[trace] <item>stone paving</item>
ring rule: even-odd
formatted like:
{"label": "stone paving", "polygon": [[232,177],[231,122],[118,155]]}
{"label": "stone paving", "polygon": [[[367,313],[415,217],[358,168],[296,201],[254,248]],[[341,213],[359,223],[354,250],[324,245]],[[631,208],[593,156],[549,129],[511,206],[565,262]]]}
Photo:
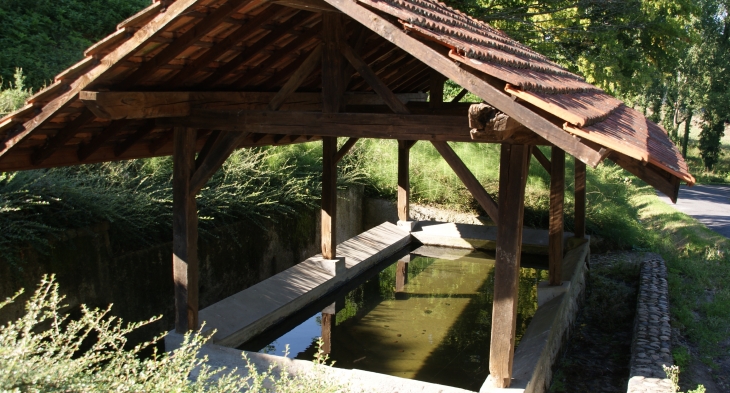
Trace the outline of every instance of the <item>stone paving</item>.
{"label": "stone paving", "polygon": [[663,365],[671,366],[673,362],[671,351],[671,328],[669,322],[669,309],[666,265],[662,258],[656,254],[645,254],[644,259],[641,263],[641,275],[632,347],[631,368],[630,378],[627,393],[652,392],[675,392],[671,383],[663,369]]}

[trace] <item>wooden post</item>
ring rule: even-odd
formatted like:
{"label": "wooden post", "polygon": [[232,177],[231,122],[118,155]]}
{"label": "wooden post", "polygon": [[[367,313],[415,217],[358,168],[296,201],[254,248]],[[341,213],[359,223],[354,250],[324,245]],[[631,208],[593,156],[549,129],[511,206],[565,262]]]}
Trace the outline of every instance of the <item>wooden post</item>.
{"label": "wooden post", "polygon": [[[340,51],[340,39],[345,36],[342,15],[338,13],[322,13],[322,35],[323,41],[322,64],[322,77],[323,113],[335,113],[340,112],[343,80],[342,74],[345,63]],[[335,157],[337,153],[337,137],[323,137],[323,159],[321,231],[322,252],[324,259],[334,259],[336,255],[336,203],[337,163]]]}
{"label": "wooden post", "polygon": [[446,79],[441,74],[434,70],[430,70],[429,91],[429,100],[431,108],[436,108],[442,105],[443,103],[444,86]]}
{"label": "wooden post", "polygon": [[173,274],[175,289],[175,305],[176,309],[175,328],[176,332],[181,333],[198,328],[198,297],[197,214],[195,198],[195,194],[190,192],[190,181],[195,168],[196,136],[195,129],[182,128],[175,128],[174,135],[173,172]]}
{"label": "wooden post", "polygon": [[397,261],[396,268],[396,283],[395,292],[404,292],[404,287],[408,282],[408,272],[409,258],[405,258]]}
{"label": "wooden post", "polygon": [[321,337],[323,342],[321,350],[326,354],[331,354],[332,329],[336,316],[335,314],[323,312],[321,314]]}
{"label": "wooden post", "polygon": [[496,388],[510,387],[514,352],[520,262],[522,240],[525,187],[530,158],[531,146],[503,144],[501,152],[499,188],[499,216],[497,232],[497,243],[495,263],[493,315],[489,366],[490,370],[490,379]]}
{"label": "wooden post", "polygon": [[549,283],[552,287],[562,285],[563,240],[564,228],[564,205],[565,183],[565,151],[553,145],[551,152],[551,182],[550,195],[549,218]]}
{"label": "wooden post", "polygon": [[586,164],[576,158],[574,162],[575,187],[574,188],[575,197],[574,212],[574,231],[575,237],[581,239],[585,237],[586,229]]}
{"label": "wooden post", "polygon": [[411,145],[408,141],[398,140],[398,201],[397,201],[398,217],[399,221],[410,221],[409,210],[410,191],[409,168],[409,155]]}

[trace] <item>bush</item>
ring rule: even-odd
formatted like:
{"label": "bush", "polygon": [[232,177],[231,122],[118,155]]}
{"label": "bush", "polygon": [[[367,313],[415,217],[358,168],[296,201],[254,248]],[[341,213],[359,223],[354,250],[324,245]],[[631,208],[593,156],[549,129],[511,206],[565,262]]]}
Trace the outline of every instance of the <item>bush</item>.
{"label": "bush", "polygon": [[[0,328],[0,391],[9,392],[195,392],[276,392],[280,393],[317,392],[345,392],[345,387],[333,383],[327,377],[327,357],[320,350],[311,373],[292,376],[285,370],[278,370],[272,366],[262,373],[244,356],[248,373],[244,376],[237,374],[237,370],[213,369],[206,365],[207,358],[198,356],[198,351],[206,340],[201,334],[187,334],[181,347],[173,352],[159,354],[155,346],[163,336],[125,350],[125,335],[160,318],[129,324],[109,315],[111,306],[105,309],[89,309],[83,306],[81,319],[72,320],[62,314],[62,298],[53,277],[45,276],[33,296],[27,301],[25,316]],[[153,348],[153,355],[142,359],[139,353],[148,348]],[[15,297],[0,303],[0,309],[16,299],[20,292]],[[188,377],[197,369],[198,373],[194,379]]]}
{"label": "bush", "polygon": [[25,78],[23,75],[22,69],[16,68],[14,76],[14,84],[10,81],[7,89],[2,89],[3,82],[0,77],[0,118],[22,107],[26,99],[32,95],[32,88],[25,88]]}

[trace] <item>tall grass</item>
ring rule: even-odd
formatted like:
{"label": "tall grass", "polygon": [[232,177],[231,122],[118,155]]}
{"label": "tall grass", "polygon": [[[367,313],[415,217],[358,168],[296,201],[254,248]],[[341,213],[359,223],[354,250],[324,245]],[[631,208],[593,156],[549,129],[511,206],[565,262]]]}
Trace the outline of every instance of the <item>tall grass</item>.
{"label": "tall grass", "polygon": [[[172,206],[172,159],[166,157],[0,174],[0,251],[6,260],[17,263],[24,248],[31,247],[42,252],[48,251],[53,239],[61,237],[67,230],[85,227],[107,221],[116,239],[120,239],[119,247],[152,245],[171,240]],[[232,154],[196,198],[199,212],[201,235],[205,235],[213,227],[235,223],[243,219],[260,223],[264,220],[310,212],[317,205],[321,190],[321,144],[310,143],[290,147],[274,148],[241,149]],[[340,167],[340,182],[344,185],[357,182],[362,176],[349,158]]]}

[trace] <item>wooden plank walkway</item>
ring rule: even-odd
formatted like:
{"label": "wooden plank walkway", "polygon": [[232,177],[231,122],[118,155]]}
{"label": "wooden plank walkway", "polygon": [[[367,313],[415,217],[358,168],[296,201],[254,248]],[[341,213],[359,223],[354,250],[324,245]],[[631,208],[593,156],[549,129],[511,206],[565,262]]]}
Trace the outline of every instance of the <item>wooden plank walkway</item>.
{"label": "wooden plank walkway", "polygon": [[200,311],[199,316],[201,323],[205,322],[205,331],[209,332],[216,329],[211,341],[219,345],[233,347],[237,346],[310,303],[316,300],[409,244],[411,240],[410,234],[394,225],[386,222],[359,235],[337,245],[337,256],[346,258],[346,272],[340,276],[335,276],[320,269],[322,258],[321,254],[312,257],[280,273],[208,307]]}

